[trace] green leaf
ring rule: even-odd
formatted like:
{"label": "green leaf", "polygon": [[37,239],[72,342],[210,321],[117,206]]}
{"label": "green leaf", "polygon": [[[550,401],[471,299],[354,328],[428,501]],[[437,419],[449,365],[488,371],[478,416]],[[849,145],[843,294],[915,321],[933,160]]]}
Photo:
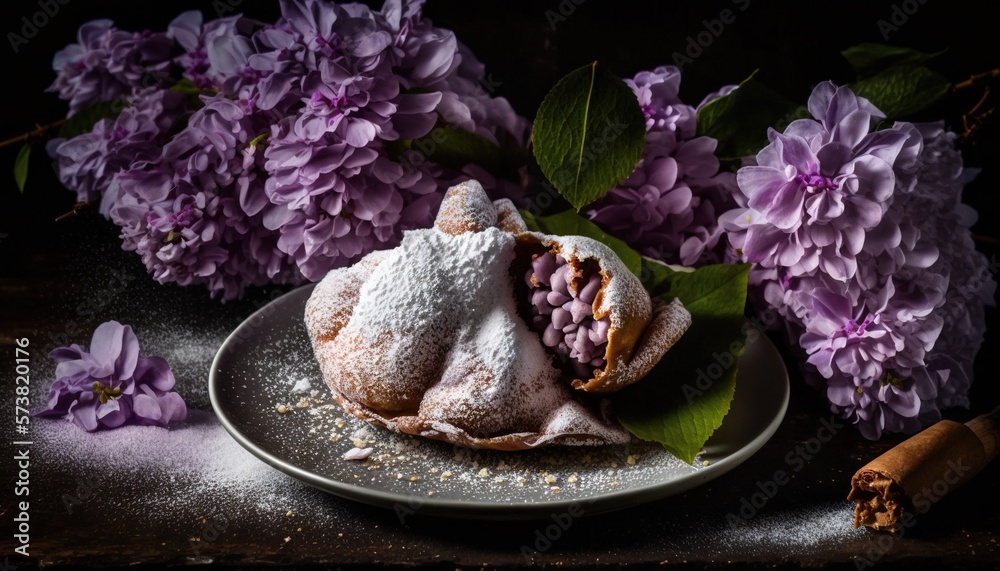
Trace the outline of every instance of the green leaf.
{"label": "green leaf", "polygon": [[756,78],[757,70],[737,87],[737,89],[701,107],[697,113],[698,134],[715,138],[719,142],[715,154],[723,161],[735,161],[744,156],[754,155],[768,143],[767,134],[769,127],[782,127],[794,120],[808,115],[806,109],[786,99],[766,86]]}
{"label": "green leaf", "polygon": [[98,103],[79,111],[67,119],[59,130],[58,137],[68,139],[77,136],[81,134],[90,132],[99,120],[107,118],[115,118],[127,105],[125,102],[119,100],[115,101]]}
{"label": "green leaf", "polygon": [[185,77],[180,79],[180,80],[169,88],[172,90],[183,94],[196,96],[203,95],[214,95],[218,93],[218,90],[209,90],[203,89],[195,84],[191,79]]}
{"label": "green leaf", "polygon": [[23,193],[25,186],[29,168],[31,147],[31,143],[25,143],[20,149],[16,157],[14,165],[14,178],[20,192]]}
{"label": "green leaf", "polygon": [[555,85],[542,102],[535,119],[532,137],[534,154],[542,171],[555,188],[578,210],[602,196],[629,176],[634,170],[641,158],[645,143],[645,121],[635,95],[623,81],[594,62],[568,74]]}
{"label": "green leaf", "polygon": [[623,241],[608,234],[598,226],[571,209],[550,216],[536,217],[526,210],[519,211],[530,230],[561,236],[585,236],[596,240],[607,246],[615,252],[629,270],[638,277],[642,278],[642,257]]}
{"label": "green leaf", "polygon": [[646,290],[654,297],[666,292],[670,285],[670,281],[674,274],[678,272],[691,272],[695,269],[682,266],[670,265],[654,259],[643,256],[641,262],[641,273],[640,278]]}
{"label": "green leaf", "polygon": [[183,94],[187,96],[187,101],[186,108],[190,111],[195,111],[204,107],[205,103],[201,96],[213,96],[218,95],[219,90],[215,89],[205,89],[201,88],[188,78],[181,78],[178,82],[171,86],[170,90]]}
{"label": "green leaf", "polygon": [[858,78],[870,77],[894,66],[908,64],[922,64],[944,53],[945,49],[935,53],[928,53],[906,48],[874,43],[862,43],[842,51],[841,53],[857,73]]}
{"label": "green leaf", "polygon": [[471,163],[481,166],[495,176],[500,175],[503,161],[502,153],[499,146],[481,135],[439,123],[432,131],[423,137],[409,142],[407,148],[420,152],[426,160],[457,170]]}
{"label": "green leaf", "polygon": [[850,86],[857,96],[866,98],[886,115],[888,120],[895,120],[918,112],[936,102],[950,91],[952,84],[942,75],[924,66],[916,65],[903,65],[890,68],[874,76],[858,81]]}
{"label": "green leaf", "polygon": [[519,213],[524,221],[529,231],[538,232],[543,232],[540,227],[536,217],[529,211],[524,209],[519,209]]}
{"label": "green leaf", "polygon": [[703,267],[690,272],[675,271],[666,267],[663,284],[667,290],[662,299],[680,298],[693,317],[692,326],[645,379],[617,394],[613,401],[615,413],[625,428],[641,439],[658,442],[681,460],[690,463],[722,422],[730,407],[735,389],[737,363],[745,345],[747,323],[744,314],[749,264],[732,265],[723,264]]}

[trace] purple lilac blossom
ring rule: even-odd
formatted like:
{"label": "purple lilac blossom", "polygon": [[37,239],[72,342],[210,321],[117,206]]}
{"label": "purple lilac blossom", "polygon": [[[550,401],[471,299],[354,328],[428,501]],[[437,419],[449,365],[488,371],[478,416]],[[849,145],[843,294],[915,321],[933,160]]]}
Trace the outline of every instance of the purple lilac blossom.
{"label": "purple lilac blossom", "polygon": [[[306,141],[296,137],[294,125],[287,123],[278,126],[266,152],[266,168],[271,174],[264,191],[269,201],[263,221],[264,226],[279,233],[278,248],[292,259],[307,279],[319,280],[331,269],[348,265],[370,251],[395,246],[401,238],[403,230],[427,225],[441,198],[438,183],[418,169],[407,170],[389,158],[383,148],[356,148],[331,134],[316,141]],[[415,206],[420,216],[413,217]],[[428,199],[430,208],[422,208]]]}
{"label": "purple lilac blossom", "polygon": [[[171,90],[154,90],[129,98],[131,105],[125,107],[117,117],[98,120],[90,132],[68,139],[54,139],[48,144],[49,153],[57,162],[60,181],[69,189],[77,192],[77,202],[86,202],[100,198],[111,184],[113,177],[127,168],[157,160],[165,135],[178,119],[186,114],[184,94]],[[102,214],[108,216],[109,203],[101,207]]]}
{"label": "purple lilac blossom", "polygon": [[[202,14],[197,11],[189,11],[181,14],[168,25],[167,35],[176,42],[185,51],[173,61],[183,70],[183,75],[199,88],[209,90],[219,90],[225,79],[218,74],[225,47],[229,47],[229,51],[245,55],[249,53],[250,36],[254,28],[264,24],[237,15],[204,22]],[[213,66],[212,54],[215,60],[215,66]]]}
{"label": "purple lilac blossom", "polygon": [[968,230],[976,217],[960,200],[965,181],[961,157],[954,144],[955,137],[938,124],[897,123],[887,129],[872,131],[874,122],[885,118],[870,102],[828,82],[817,86],[808,103],[813,118],[792,122],[783,133],[769,132],[770,144],[737,174],[740,206],[719,218],[736,258],[752,262],[750,298],[759,311],[775,312],[782,318],[788,338],[803,349],[807,382],[824,389],[834,411],[855,424],[866,438],[876,439],[886,432],[912,433],[941,418],[941,408],[966,405],[974,358],[984,335],[983,305],[990,303],[996,288],[983,255],[976,251]]}
{"label": "purple lilac blossom", "polygon": [[696,265],[720,261],[723,251],[720,239],[723,233],[718,224],[719,214],[735,205],[731,197],[735,190],[735,180],[731,173],[719,172],[719,161],[715,154],[717,140],[696,134],[696,110],[679,99],[680,70],[672,66],[664,66],[642,72],[626,82],[636,95],[646,120],[646,144],[642,159],[631,176],[593,205],[586,213],[588,217],[645,254],[673,263]]}
{"label": "purple lilac blossom", "polygon": [[140,357],[138,339],[131,327],[110,320],[95,329],[88,351],[76,344],[55,349],[49,354],[57,363],[55,380],[50,387],[48,404],[34,414],[41,417],[65,418],[89,432],[101,429],[113,429],[127,424],[165,426],[186,419],[187,409],[182,397],[173,390],[175,379],[166,361],[159,357]]}
{"label": "purple lilac blossom", "polygon": [[[505,181],[473,164],[458,168],[435,164],[433,152],[422,153],[407,143],[440,128],[468,130],[496,143],[526,144],[528,125],[503,98],[491,96],[480,83],[485,68],[451,31],[435,27],[421,13],[421,1],[388,0],[379,12],[362,5],[308,0],[281,2],[281,18],[270,24],[235,16],[207,21],[197,12],[182,13],[163,34],[131,34],[116,30],[109,21],[93,22],[81,28],[79,42],[56,57],[60,75],[54,86],[75,110],[96,101],[122,97],[130,104],[117,118],[105,119],[87,133],[49,147],[60,166],[60,178],[83,200],[101,199],[101,211],[122,228],[123,247],[138,252],[156,281],[203,285],[226,300],[241,295],[246,286],[319,280],[330,269],[348,265],[374,249],[394,247],[406,229],[430,226],[446,188],[473,175],[497,196],[521,197],[523,181]],[[133,83],[141,66],[173,74],[169,81],[149,88]],[[202,91],[197,97],[164,88],[183,79]],[[163,102],[180,100],[179,110]]]}
{"label": "purple lilac blossom", "polygon": [[215,96],[204,100],[205,105],[190,117],[187,127],[164,146],[159,161],[135,167],[118,174],[115,204],[110,210],[111,219],[122,228],[123,248],[138,252],[156,280],[162,283],[175,282],[181,285],[204,284],[212,293],[230,299],[241,295],[245,287],[279,281],[283,283],[300,283],[301,276],[277,248],[277,236],[264,227],[262,212],[266,204],[260,152],[252,142],[258,132],[269,120],[266,113],[255,113],[249,102]]}
{"label": "purple lilac blossom", "polygon": [[837,88],[830,82],[817,87],[810,98],[809,109],[816,118],[793,121],[783,133],[769,131],[770,144],[757,154],[756,165],[740,168],[737,181],[748,208],[731,210],[719,218],[725,229],[738,228],[730,233],[730,243],[742,252],[743,258],[764,268],[782,268],[790,277],[808,275],[817,269],[840,281],[852,279],[857,269],[857,257],[863,248],[883,250],[887,245],[866,243],[867,231],[876,227],[882,219],[883,206],[893,195],[895,184],[893,165],[909,134],[897,129],[869,132],[873,120],[885,117],[865,99],[857,97],[847,88]]}
{"label": "purple lilac blossom", "polygon": [[107,102],[129,96],[136,90],[169,84],[170,78],[172,40],[165,33],[141,32],[132,33],[116,29],[110,20],[96,20],[83,25],[78,32],[78,43],[70,45],[57,53],[53,61],[53,68],[58,77],[49,89],[59,93],[60,98],[69,101],[70,116],[97,103]]}

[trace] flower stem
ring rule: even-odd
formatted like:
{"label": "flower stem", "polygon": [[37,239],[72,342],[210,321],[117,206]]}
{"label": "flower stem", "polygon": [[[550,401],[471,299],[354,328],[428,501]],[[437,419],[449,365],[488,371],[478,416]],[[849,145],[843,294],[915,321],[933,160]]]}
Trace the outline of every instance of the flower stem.
{"label": "flower stem", "polygon": [[61,127],[66,121],[63,119],[45,125],[37,124],[35,129],[23,134],[0,142],[0,148],[20,143],[33,141],[42,138],[51,131]]}
{"label": "flower stem", "polygon": [[963,129],[962,140],[974,143],[973,138],[982,125],[995,111],[995,107],[983,109],[990,97],[991,91],[989,87],[985,87],[982,96],[972,108],[962,116]]}
{"label": "flower stem", "polygon": [[972,236],[974,241],[989,244],[1000,245],[1000,238],[993,236],[976,233],[973,233]]}
{"label": "flower stem", "polygon": [[75,204],[72,210],[57,217],[54,221],[59,222],[78,215],[80,211],[90,207],[99,203],[101,199],[95,199],[85,202],[79,202]]}
{"label": "flower stem", "polygon": [[976,74],[972,74],[969,78],[961,82],[959,82],[953,85],[953,90],[957,90],[970,87],[976,84],[992,78],[1000,77],[1000,68],[994,68],[994,69],[984,72]]}

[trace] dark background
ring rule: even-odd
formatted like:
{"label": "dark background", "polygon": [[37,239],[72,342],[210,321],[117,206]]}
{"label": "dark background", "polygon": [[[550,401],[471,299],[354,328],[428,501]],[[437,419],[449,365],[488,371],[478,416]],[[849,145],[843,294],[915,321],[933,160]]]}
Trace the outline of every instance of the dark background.
{"label": "dark background", "polygon": [[[889,33],[888,43],[933,52],[945,51],[932,65],[954,82],[1000,67],[996,12],[986,3],[928,0],[861,2],[780,3],[755,0],[728,0],[693,3],[582,0],[504,1],[429,0],[424,11],[437,25],[452,29],[485,64],[499,95],[507,97],[519,113],[531,118],[548,89],[565,73],[596,59],[623,77],[672,62],[674,53],[688,50],[688,42],[728,8],[736,17],[684,70],[680,96],[691,105],[724,84],[737,83],[758,68],[763,81],[790,99],[804,102],[813,84],[827,79],[848,84],[854,76],[839,50],[863,42],[885,42],[879,21],[903,23]],[[32,19],[42,8],[38,1],[5,2],[0,8],[5,104],[0,117],[0,140],[65,116],[66,104],[45,90],[54,78],[50,60],[57,50],[75,40],[78,25],[95,18],[112,18],[120,29],[161,30],[181,11],[200,8],[207,18],[239,12],[269,22],[279,16],[278,2],[243,0],[148,2],[66,0],[54,16],[14,53],[9,33],[23,34],[23,18]],[[34,253],[62,248],[59,228],[53,218],[73,208],[74,196],[59,185],[40,146],[33,153],[27,188],[23,195],[17,191],[11,171],[18,145],[0,149],[0,235],[0,278],[27,277]],[[998,122],[995,112],[963,148],[967,165],[984,169],[965,190],[965,200],[981,213],[975,229],[978,247],[992,258],[998,251],[995,197],[1000,181]],[[962,133],[962,119],[989,87],[993,89],[984,108],[994,108],[1000,100],[1000,80],[995,79],[952,95],[913,119],[930,120],[944,119],[953,130]],[[989,310],[990,332],[979,359],[972,397],[974,413],[1000,404],[995,365],[990,356],[1000,349],[996,309]],[[968,415],[955,410],[956,419]]]}

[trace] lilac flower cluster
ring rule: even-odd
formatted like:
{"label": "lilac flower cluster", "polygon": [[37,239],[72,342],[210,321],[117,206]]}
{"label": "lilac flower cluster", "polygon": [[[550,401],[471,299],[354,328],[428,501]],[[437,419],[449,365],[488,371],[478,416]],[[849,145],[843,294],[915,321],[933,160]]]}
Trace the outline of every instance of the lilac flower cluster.
{"label": "lilac flower cluster", "polygon": [[174,44],[166,34],[148,32],[134,33],[115,29],[111,20],[101,19],[84,24],[78,31],[78,43],[69,45],[54,56],[53,67],[58,76],[51,89],[59,93],[60,98],[69,101],[69,116],[98,103],[112,101],[131,94],[135,88],[150,88],[170,84],[171,52]]}
{"label": "lilac flower cluster", "polygon": [[65,418],[89,432],[101,429],[111,429],[130,424],[167,427],[186,418],[187,408],[181,396],[173,390],[175,379],[166,361],[159,357],[140,357],[138,341],[131,327],[114,321],[109,321],[99,326],[95,331],[88,351],[75,344],[53,350],[49,355],[57,362],[56,379],[51,385],[48,404],[34,414],[41,417]]}
{"label": "lilac flower cluster", "polygon": [[420,0],[387,0],[380,12],[359,4],[338,4],[325,0],[281,1],[282,18],[271,24],[236,16],[205,22],[199,12],[182,13],[163,33],[125,33],[103,20],[82,26],[78,42],[59,53],[54,63],[59,76],[51,88],[70,101],[70,113],[113,99],[124,109],[117,115],[97,122],[90,132],[49,145],[63,183],[83,201],[101,200],[101,212],[121,227],[124,248],[138,252],[154,277],[162,283],[202,284],[226,300],[240,295],[246,286],[319,280],[331,269],[348,265],[372,250],[395,246],[406,229],[430,226],[445,189],[470,173],[501,194],[516,195],[517,184],[498,180],[471,163],[459,170],[434,163],[433,149],[422,154],[410,144],[437,129],[470,131],[498,145],[505,136],[524,144],[528,122],[514,113],[505,99],[491,96],[479,82],[484,68],[450,31],[434,27],[422,14]]}
{"label": "lilac flower cluster", "polygon": [[968,229],[975,220],[974,211],[960,203],[964,169],[952,135],[939,124],[898,123],[877,131],[872,126],[885,117],[874,105],[847,89],[828,82],[816,86],[807,105],[812,118],[794,121],[781,133],[770,131],[770,143],[757,154],[755,162],[738,170],[740,206],[719,217],[736,257],[754,263],[751,280],[759,311],[778,312],[790,338],[805,350],[807,379],[825,390],[833,410],[855,423],[866,438],[877,439],[884,432],[912,433],[940,418],[942,407],[966,406],[973,359],[984,337],[984,305],[992,302],[995,285],[984,256],[976,251]]}
{"label": "lilac flower cluster", "polygon": [[643,158],[631,176],[593,205],[587,216],[646,255],[689,266],[721,261],[724,251],[723,231],[718,224],[718,214],[735,206],[732,199],[736,184],[732,173],[719,172],[719,161],[715,154],[717,141],[710,137],[696,136],[696,109],[679,100],[680,70],[673,66],[663,66],[650,71],[641,72],[626,82],[636,95],[646,120],[646,141]]}

